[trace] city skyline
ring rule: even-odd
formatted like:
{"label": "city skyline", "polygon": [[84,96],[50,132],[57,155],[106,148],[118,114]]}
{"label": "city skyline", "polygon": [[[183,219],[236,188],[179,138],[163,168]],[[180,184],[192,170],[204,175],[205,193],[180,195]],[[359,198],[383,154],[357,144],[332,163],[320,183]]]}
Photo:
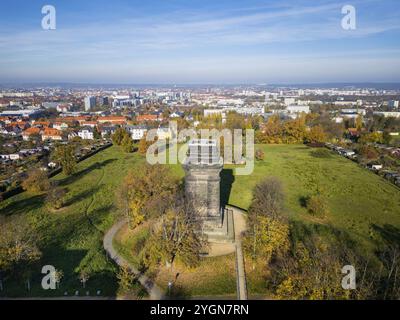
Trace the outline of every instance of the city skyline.
{"label": "city skyline", "polygon": [[[38,1],[5,3],[0,14],[0,83],[13,82],[129,83],[158,83],[162,84],[181,83],[193,84],[208,83],[316,83],[339,82],[400,82],[398,72],[400,65],[399,24],[399,4],[394,1],[317,1],[312,5],[306,1],[291,1],[281,4],[268,1],[226,1],[212,2],[156,1],[146,4],[138,2],[118,1],[109,4],[105,1],[84,4],[73,1],[66,3],[55,1],[48,3],[55,7],[57,20],[56,30],[42,30],[41,25],[43,3]],[[355,30],[344,30],[341,25],[343,5],[353,5],[356,10],[357,25]]]}

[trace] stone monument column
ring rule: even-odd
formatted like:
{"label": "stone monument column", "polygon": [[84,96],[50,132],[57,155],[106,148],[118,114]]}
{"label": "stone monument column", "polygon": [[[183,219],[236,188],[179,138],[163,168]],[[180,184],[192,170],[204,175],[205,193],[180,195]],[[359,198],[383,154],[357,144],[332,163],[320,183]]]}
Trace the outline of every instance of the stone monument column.
{"label": "stone monument column", "polygon": [[196,214],[202,217],[220,217],[220,173],[223,166],[223,162],[217,149],[217,145],[215,140],[201,139],[197,139],[189,142],[189,153],[183,166],[186,174],[185,181],[185,190],[187,199],[192,202]]}

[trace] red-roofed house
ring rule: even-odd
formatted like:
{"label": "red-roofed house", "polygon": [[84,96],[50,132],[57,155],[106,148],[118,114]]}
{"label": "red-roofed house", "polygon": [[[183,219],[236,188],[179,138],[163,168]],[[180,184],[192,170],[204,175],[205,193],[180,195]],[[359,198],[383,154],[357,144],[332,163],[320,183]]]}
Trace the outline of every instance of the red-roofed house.
{"label": "red-roofed house", "polygon": [[123,116],[106,116],[104,117],[99,117],[97,120],[97,122],[101,124],[105,123],[118,124],[126,124],[127,122],[127,118]]}
{"label": "red-roofed house", "polygon": [[27,129],[22,132],[22,137],[24,141],[28,141],[32,135],[39,135],[41,130],[39,130],[41,129],[36,127],[32,127]]}
{"label": "red-roofed house", "polygon": [[139,115],[136,117],[136,121],[139,123],[153,121],[159,121],[162,119],[158,117],[158,115],[149,114],[145,114],[143,115]]}
{"label": "red-roofed house", "polygon": [[42,141],[49,139],[52,140],[63,140],[62,136],[62,132],[59,130],[52,128],[47,128],[43,131],[42,136]]}

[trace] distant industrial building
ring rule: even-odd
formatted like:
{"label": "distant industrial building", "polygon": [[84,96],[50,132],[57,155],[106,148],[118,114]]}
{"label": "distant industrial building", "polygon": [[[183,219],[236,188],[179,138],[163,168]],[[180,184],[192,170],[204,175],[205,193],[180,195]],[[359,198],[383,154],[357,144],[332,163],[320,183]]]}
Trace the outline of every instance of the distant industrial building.
{"label": "distant industrial building", "polygon": [[399,118],[400,116],[400,112],[387,112],[379,111],[375,111],[374,110],[373,115],[377,115],[385,117],[390,117]]}
{"label": "distant industrial building", "polygon": [[6,110],[0,113],[0,117],[13,117],[26,118],[35,119],[41,117],[43,114],[43,110],[39,109],[21,109],[19,110]]}

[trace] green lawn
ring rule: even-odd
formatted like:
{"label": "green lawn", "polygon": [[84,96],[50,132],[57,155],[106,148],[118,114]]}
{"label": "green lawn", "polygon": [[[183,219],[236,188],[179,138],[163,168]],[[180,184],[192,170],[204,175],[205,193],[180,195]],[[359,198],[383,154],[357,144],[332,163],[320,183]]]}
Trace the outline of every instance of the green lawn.
{"label": "green lawn", "polygon": [[[267,176],[275,176],[280,178],[283,184],[286,195],[286,210],[294,221],[313,224],[322,229],[328,225],[330,229],[346,233],[352,239],[369,248],[373,248],[373,242],[379,239],[379,229],[391,226],[400,229],[400,189],[373,173],[359,166],[355,163],[334,153],[328,158],[317,158],[312,156],[312,149],[302,145],[263,145],[255,148],[262,148],[265,153],[265,160],[256,162],[254,173],[248,176],[235,176],[229,198],[229,203],[242,208],[247,209],[251,201],[252,189],[258,181]],[[323,219],[317,219],[311,216],[303,205],[301,199],[318,191],[325,195],[329,206],[329,215]]]}
{"label": "green lawn", "polygon": [[[311,229],[327,237],[334,237],[338,235],[366,254],[372,253],[384,230],[400,230],[400,192],[398,188],[349,160],[334,154],[328,158],[318,158],[311,156],[312,149],[302,145],[264,145],[256,147],[265,151],[265,160],[256,162],[253,174],[248,176],[235,176],[231,166],[227,166],[222,173],[222,201],[246,209],[251,202],[252,190],[256,183],[267,176],[277,176],[282,180],[286,194],[286,209],[297,229]],[[40,238],[40,245],[44,257],[35,271],[36,276],[32,284],[32,291],[28,294],[22,281],[5,280],[4,285],[5,289],[0,295],[17,296],[33,295],[37,296],[52,295],[63,295],[65,290],[70,294],[80,289],[80,295],[84,294],[76,273],[81,267],[90,270],[93,275],[86,285],[91,294],[100,289],[104,295],[115,295],[117,289],[114,264],[107,260],[102,245],[103,234],[115,221],[114,195],[116,188],[129,170],[134,168],[145,159],[137,154],[123,154],[118,147],[113,146],[80,163],[76,174],[70,177],[59,175],[54,178],[69,189],[68,205],[58,212],[51,212],[43,205],[43,196],[23,193],[0,203],[0,214],[10,217],[23,215]],[[310,215],[302,204],[302,199],[318,190],[326,195],[329,207],[329,214],[324,218],[317,218]],[[40,288],[40,266],[50,264],[63,271],[65,275],[59,290],[45,291]],[[183,178],[184,173],[180,165],[171,165],[172,172]],[[190,294],[204,294],[208,291],[202,286]],[[210,294],[223,294],[220,289],[208,290]],[[260,284],[250,284],[249,288],[261,288]],[[231,283],[229,279],[229,289],[226,293],[231,294]],[[196,277],[196,281],[206,281]],[[218,283],[216,278],[212,283]]]}

